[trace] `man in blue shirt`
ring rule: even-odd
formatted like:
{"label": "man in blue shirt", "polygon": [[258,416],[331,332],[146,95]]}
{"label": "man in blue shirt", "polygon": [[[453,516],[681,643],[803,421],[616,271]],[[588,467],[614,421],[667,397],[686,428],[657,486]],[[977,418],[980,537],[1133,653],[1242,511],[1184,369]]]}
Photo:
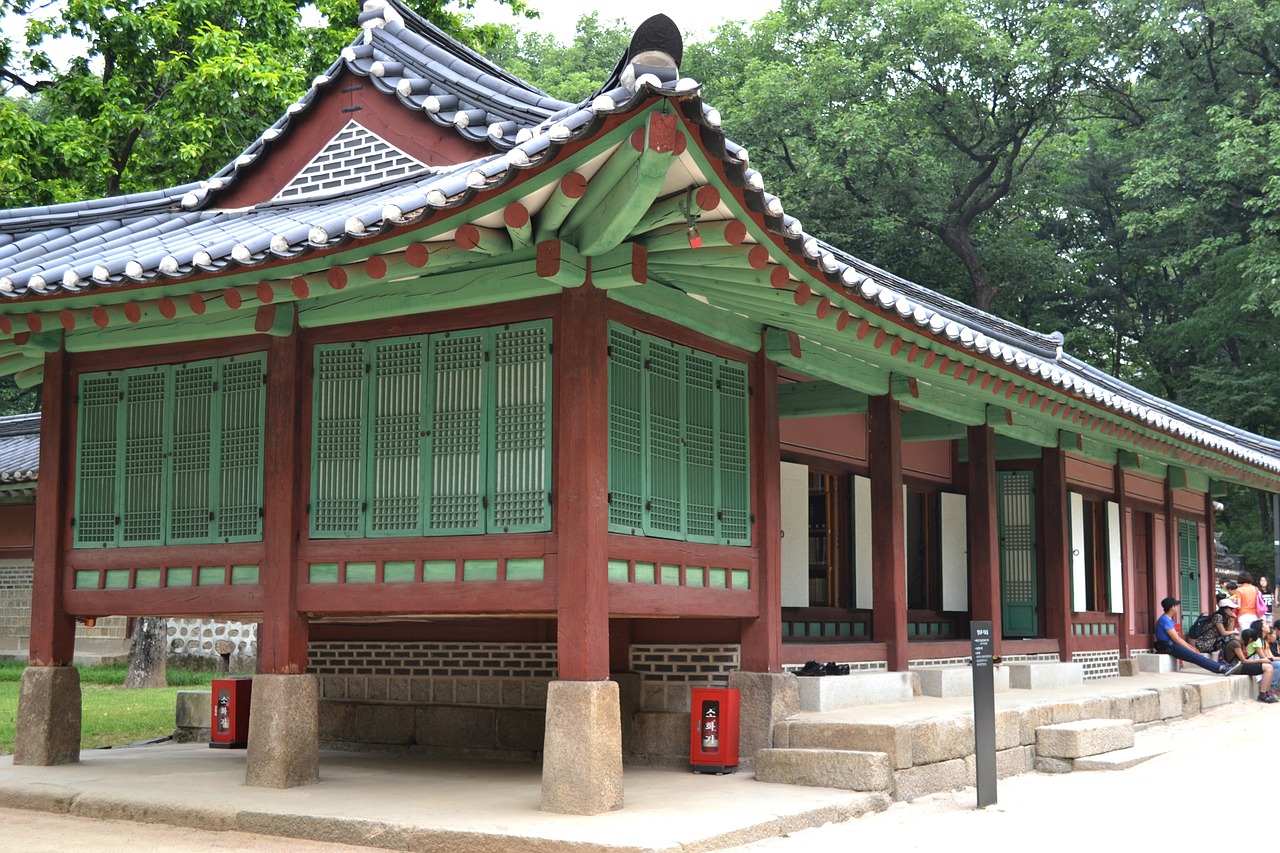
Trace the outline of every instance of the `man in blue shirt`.
{"label": "man in blue shirt", "polygon": [[1165,597],[1161,603],[1163,613],[1156,622],[1154,647],[1157,652],[1163,653],[1180,660],[1192,663],[1212,672],[1229,675],[1242,668],[1242,663],[1238,661],[1230,665],[1207,658],[1202,655],[1178,633],[1176,626],[1180,610],[1180,600],[1172,597]]}

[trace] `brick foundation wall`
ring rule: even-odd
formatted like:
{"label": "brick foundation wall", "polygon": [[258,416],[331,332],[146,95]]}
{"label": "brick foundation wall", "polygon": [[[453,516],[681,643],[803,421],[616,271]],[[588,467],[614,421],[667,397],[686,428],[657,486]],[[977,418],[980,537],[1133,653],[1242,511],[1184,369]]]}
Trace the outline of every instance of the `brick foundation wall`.
{"label": "brick foundation wall", "polygon": [[1107,678],[1119,675],[1119,650],[1110,650],[1108,651],[1076,652],[1073,656],[1073,661],[1083,665],[1083,679],[1088,680]]}
{"label": "brick foundation wall", "polygon": [[[33,563],[29,560],[0,561],[0,656],[25,658],[29,647],[33,574]],[[98,618],[94,627],[77,626],[76,634],[78,658],[88,654],[112,657],[128,654],[128,644],[126,640],[127,620],[123,617]]]}

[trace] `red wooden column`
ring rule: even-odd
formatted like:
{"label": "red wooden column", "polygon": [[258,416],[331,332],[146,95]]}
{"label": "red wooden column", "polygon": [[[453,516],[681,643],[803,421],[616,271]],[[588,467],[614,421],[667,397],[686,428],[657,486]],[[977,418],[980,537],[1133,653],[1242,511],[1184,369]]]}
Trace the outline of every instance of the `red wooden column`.
{"label": "red wooden column", "polygon": [[1071,581],[1071,567],[1069,551],[1069,517],[1064,452],[1056,448],[1047,448],[1042,453],[1041,499],[1043,526],[1045,637],[1058,640],[1060,658],[1063,662],[1072,660],[1073,650],[1070,585]]}
{"label": "red wooden column", "polygon": [[1205,503],[1205,539],[1200,545],[1200,554],[1206,556],[1206,561],[1201,570],[1201,579],[1200,600],[1202,602],[1201,611],[1209,612],[1206,603],[1215,601],[1214,594],[1216,587],[1216,556],[1214,550],[1214,533],[1216,516],[1211,486],[1210,491],[1206,492],[1204,499]]}
{"label": "red wooden column", "polygon": [[301,433],[301,400],[303,385],[300,367],[301,347],[297,330],[287,337],[270,337],[267,355],[267,390],[265,434],[263,535],[265,556],[260,574],[265,600],[259,639],[258,668],[262,674],[300,674],[307,670],[308,624],[297,608],[298,569],[297,544],[301,506],[306,497],[298,489],[302,474],[298,438]]}
{"label": "red wooden column", "polygon": [[968,427],[967,500],[967,529],[971,618],[978,621],[992,621],[994,633],[994,654],[1001,654],[1002,635],[1001,584],[999,552],[997,492],[995,461],[995,432],[988,424]]}
{"label": "red wooden column", "polygon": [[1181,599],[1184,592],[1181,588],[1180,556],[1178,527],[1172,486],[1167,477],[1164,483],[1164,496],[1165,540],[1167,557],[1166,562],[1166,583],[1167,595]]}
{"label": "red wooden column", "polygon": [[601,681],[609,678],[608,521],[608,338],[606,293],[589,284],[564,290],[555,335],[556,370],[555,443],[557,558],[557,631],[559,679],[566,681]]}
{"label": "red wooden column", "polygon": [[901,415],[899,404],[888,395],[871,397],[869,401],[869,456],[872,517],[876,520],[872,544],[873,596],[873,640],[886,644],[887,665],[890,671],[906,671],[908,667],[905,553],[905,512],[903,496],[902,450],[900,425]]}
{"label": "red wooden column", "polygon": [[741,640],[741,668],[753,672],[781,672],[781,518],[780,429],[776,363],[767,358],[762,348],[756,359],[753,384],[752,431],[752,481],[754,485],[755,530],[758,558],[755,582],[759,605],[758,617],[743,621]]}
{"label": "red wooden column", "polygon": [[74,653],[75,620],[64,611],[65,572],[64,541],[73,496],[70,484],[73,467],[72,450],[70,379],[65,349],[45,354],[39,455],[40,469],[40,487],[37,494],[33,557],[34,564],[29,652],[29,663],[34,666],[70,666]]}
{"label": "red wooden column", "polygon": [[1137,625],[1135,621],[1138,603],[1135,599],[1135,583],[1136,561],[1134,551],[1132,510],[1127,506],[1126,495],[1125,473],[1121,464],[1114,466],[1115,498],[1119,508],[1121,549],[1123,610],[1118,616],[1119,651],[1121,659],[1129,658],[1133,647],[1147,648],[1148,644],[1136,638],[1134,634],[1140,634],[1152,630],[1151,626]]}

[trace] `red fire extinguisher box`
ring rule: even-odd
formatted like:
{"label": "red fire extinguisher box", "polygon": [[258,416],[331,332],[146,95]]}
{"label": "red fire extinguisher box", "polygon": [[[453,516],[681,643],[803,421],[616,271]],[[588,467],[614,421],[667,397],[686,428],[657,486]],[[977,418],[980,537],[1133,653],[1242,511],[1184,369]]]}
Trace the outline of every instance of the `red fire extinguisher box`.
{"label": "red fire extinguisher box", "polygon": [[247,748],[252,680],[251,676],[212,680],[212,713],[209,747],[214,748]]}
{"label": "red fire extinguisher box", "polygon": [[690,764],[693,772],[719,774],[736,772],[738,768],[740,693],[735,689],[694,688],[692,693],[690,745]]}

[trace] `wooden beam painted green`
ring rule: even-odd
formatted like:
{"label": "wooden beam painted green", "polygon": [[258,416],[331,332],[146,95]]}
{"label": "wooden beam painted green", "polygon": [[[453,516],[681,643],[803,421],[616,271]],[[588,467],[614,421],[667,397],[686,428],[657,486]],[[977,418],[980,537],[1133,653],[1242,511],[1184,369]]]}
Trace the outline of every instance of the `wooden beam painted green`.
{"label": "wooden beam painted green", "polygon": [[23,371],[43,364],[43,352],[37,356],[15,351],[0,356],[0,376],[13,375]]}
{"label": "wooden beam painted green", "polygon": [[997,434],[995,438],[995,456],[998,461],[1005,461],[1035,459],[1041,458],[1042,451],[1040,446],[1021,441],[1015,438],[1004,435]]}
{"label": "wooden beam painted green", "polygon": [[968,425],[921,411],[902,411],[900,420],[902,441],[909,442],[964,439],[967,435]]}
{"label": "wooden beam painted green", "polygon": [[607,290],[622,287],[632,287],[643,284],[648,281],[647,266],[647,251],[642,247],[633,243],[624,243],[607,252],[591,259],[591,281],[598,288]]}
{"label": "wooden beam painted green", "polygon": [[865,414],[868,410],[868,395],[829,381],[817,381],[780,384],[778,390],[780,417],[785,419],[855,414]]}
{"label": "wooden beam painted green", "polygon": [[1000,406],[987,405],[987,422],[998,435],[1004,436],[1043,448],[1056,448],[1059,443],[1059,430],[1048,426],[1042,422],[1035,422],[1019,411],[1015,412]]}
{"label": "wooden beam painted green", "polygon": [[864,361],[826,347],[815,341],[795,335],[794,342],[800,353],[798,358],[792,351],[793,340],[787,332],[774,328],[767,328],[764,345],[767,356],[786,370],[811,379],[823,379],[865,394],[882,395],[889,393],[889,377],[887,372]]}
{"label": "wooden beam painted green", "polygon": [[42,358],[44,353],[55,352],[63,345],[64,333],[61,328],[52,330],[47,330],[36,333],[31,333],[27,344],[17,348],[26,353],[31,357]]}
{"label": "wooden beam painted green", "polygon": [[210,322],[196,323],[178,320],[149,324],[145,326],[129,326],[99,330],[92,334],[72,334],[67,336],[66,345],[67,352],[87,352],[215,339],[255,334],[254,326],[256,315],[255,310],[243,310],[222,316]]}
{"label": "wooden beam painted green", "polygon": [[1185,488],[1208,493],[1210,485],[1210,477],[1205,471],[1174,466],[1170,466],[1168,473],[1168,483],[1173,488]]}
{"label": "wooden beam painted green", "polygon": [[526,265],[519,269],[515,265],[500,269],[466,270],[389,285],[376,291],[364,290],[350,296],[327,297],[304,306],[299,316],[299,325],[305,328],[314,328],[402,315],[408,313],[423,313],[502,303],[559,293],[563,288],[553,280],[538,277]]}
{"label": "wooden beam painted green", "polygon": [[[682,247],[670,248],[660,251],[650,250],[653,263],[672,268],[681,268],[685,267],[697,269],[716,268],[717,272],[720,267],[732,269],[748,270],[752,269],[749,262],[750,246],[733,246],[717,247],[704,245],[698,249],[691,248],[686,244]],[[714,278],[716,273],[712,273],[710,277]]]}
{"label": "wooden beam painted green", "polygon": [[986,420],[986,411],[982,403],[954,391],[942,384],[934,384],[930,379],[913,379],[901,374],[894,374],[891,384],[891,395],[903,406],[957,424],[962,428],[984,424]]}
{"label": "wooden beam painted green", "polygon": [[595,215],[598,208],[605,203],[614,189],[639,159],[641,152],[634,147],[629,140],[625,140],[615,150],[607,161],[589,181],[583,197],[573,208],[565,219],[558,232],[562,236],[576,233],[585,223]]}
{"label": "wooden beam painted green", "polygon": [[[686,225],[672,225],[655,230],[636,237],[633,241],[645,246],[653,253],[690,249]],[[699,223],[698,227],[703,249],[746,244],[730,242],[726,232],[743,228],[734,220]]]}
{"label": "wooden beam painted green", "polygon": [[43,379],[44,369],[43,365],[28,368],[18,373],[14,377],[15,385],[20,389],[24,390],[43,384]]}
{"label": "wooden beam painted green", "polygon": [[1216,479],[1210,481],[1209,490],[1210,496],[1214,498],[1225,498],[1227,494],[1227,487],[1225,482]]}
{"label": "wooden beam painted green", "polygon": [[616,247],[629,235],[636,224],[652,204],[664,185],[667,173],[675,159],[671,150],[655,150],[647,143],[638,161],[622,178],[606,200],[596,208],[594,215],[583,223],[581,229],[573,238],[582,253],[587,256],[599,255]]}
{"label": "wooden beam painted green", "polygon": [[1117,451],[1116,456],[1117,463],[1124,470],[1142,470],[1142,458],[1137,454],[1131,451]]}
{"label": "wooden beam painted green", "polygon": [[668,318],[700,334],[749,352],[754,352],[760,349],[760,325],[742,316],[725,311],[693,298],[676,289],[654,282],[642,287],[621,288],[608,291],[610,299],[644,312]]}

